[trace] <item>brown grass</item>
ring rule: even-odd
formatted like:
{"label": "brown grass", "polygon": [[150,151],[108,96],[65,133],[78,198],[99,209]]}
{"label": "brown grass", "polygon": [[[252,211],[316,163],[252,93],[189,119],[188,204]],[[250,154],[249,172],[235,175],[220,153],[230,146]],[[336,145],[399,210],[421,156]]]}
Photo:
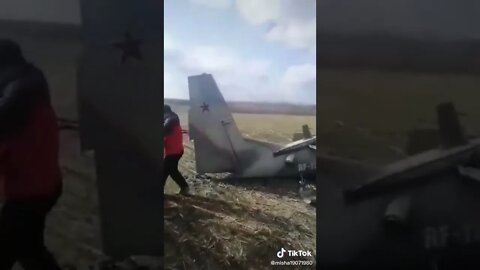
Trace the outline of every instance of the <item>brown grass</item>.
{"label": "brown grass", "polygon": [[[290,198],[210,182],[208,183],[196,183],[194,187],[197,197],[180,197],[176,195],[167,195],[165,207],[166,249],[165,266],[169,269],[204,269],[208,265],[212,269],[249,269],[246,265],[260,266],[253,269],[270,269],[270,259],[281,247],[315,251],[315,210],[304,203]],[[98,209],[93,155],[89,153],[80,154],[79,139],[76,131],[63,131],[61,135],[61,162],[64,178],[64,192],[58,204],[54,209],[47,222],[47,244],[62,265],[73,265],[80,269],[85,269],[105,258],[101,250]],[[186,176],[192,176],[194,168],[193,153],[189,147],[179,167]],[[169,180],[167,186],[171,193],[176,193],[177,186]]]}
{"label": "brown grass", "polygon": [[[194,195],[190,197],[177,196],[178,186],[169,179],[166,186],[165,217],[165,249],[165,269],[272,269],[270,262],[277,259],[276,254],[281,248],[299,250],[309,250],[316,254],[315,209],[300,200],[259,191],[255,191],[207,180],[202,181],[194,178],[195,165],[192,145],[187,143],[184,156],[180,163],[180,169],[192,185]],[[301,125],[307,124],[315,130],[315,118],[307,116],[264,115],[248,114],[235,114],[234,116],[240,129],[246,136],[281,143],[289,143],[294,132],[301,132]],[[181,118],[183,124],[187,123],[186,107],[174,107]],[[314,269],[316,266],[304,267],[299,269]],[[303,258],[310,261],[315,258]]]}
{"label": "brown grass", "polygon": [[[251,191],[236,187],[209,182],[195,185],[195,190],[203,189],[209,189],[208,196],[195,195],[188,197],[172,195],[166,195],[165,211],[165,245],[166,250],[165,259],[165,269],[271,269],[270,261],[279,259],[275,255],[281,248],[299,250],[310,250],[315,254],[316,247],[315,218],[315,210],[302,202],[291,198],[281,197],[266,193]],[[310,257],[303,260],[315,260]]]}

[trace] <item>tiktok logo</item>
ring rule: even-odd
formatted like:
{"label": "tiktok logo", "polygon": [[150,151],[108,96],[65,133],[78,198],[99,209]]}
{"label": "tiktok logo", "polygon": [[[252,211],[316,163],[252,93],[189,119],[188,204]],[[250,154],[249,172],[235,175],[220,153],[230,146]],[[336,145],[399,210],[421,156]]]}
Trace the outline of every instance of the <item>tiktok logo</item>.
{"label": "tiktok logo", "polygon": [[282,258],[283,257],[285,252],[286,252],[288,251],[283,248],[281,248],[281,250],[277,252],[277,256],[278,258]]}

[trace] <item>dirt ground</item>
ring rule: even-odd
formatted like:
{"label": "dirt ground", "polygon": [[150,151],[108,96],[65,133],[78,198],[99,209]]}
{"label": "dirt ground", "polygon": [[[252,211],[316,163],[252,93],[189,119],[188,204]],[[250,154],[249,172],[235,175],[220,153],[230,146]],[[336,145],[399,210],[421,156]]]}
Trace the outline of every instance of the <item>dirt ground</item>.
{"label": "dirt ground", "polygon": [[[165,269],[272,269],[271,260],[279,260],[275,255],[281,248],[313,251],[313,257],[302,259],[313,261],[316,254],[316,223],[315,208],[292,196],[275,194],[270,192],[243,188],[216,181],[223,175],[213,175],[209,177],[199,177],[195,175],[195,168],[193,147],[185,137],[185,153],[180,164],[180,169],[192,186],[192,196],[186,197],[175,195],[180,189],[170,178],[166,185],[165,212]],[[315,131],[315,117],[302,116],[235,114],[235,118],[242,133],[247,136],[279,143],[290,143],[293,132],[301,132],[301,125],[308,124]],[[172,107],[179,115],[183,124],[187,123],[187,107]],[[314,269],[314,266],[302,266],[297,269]]]}
{"label": "dirt ground", "polygon": [[[191,146],[187,144],[185,155],[180,164],[181,171],[192,185],[194,195],[190,197],[175,195],[179,188],[169,180],[166,187],[167,193],[165,203],[165,242],[166,248],[165,269],[270,269],[270,261],[280,248],[310,250],[315,254],[315,209],[302,201],[287,196],[283,196],[217,183],[213,179],[194,177],[194,158]],[[78,133],[74,130],[63,130],[61,134],[61,165],[64,178],[64,191],[58,203],[47,220],[46,241],[48,246],[60,263],[68,269],[101,269],[97,263],[108,259],[101,253],[100,230],[100,221],[98,215],[94,157],[92,153],[81,153]],[[141,269],[127,266],[119,269]]]}
{"label": "dirt ground", "polygon": [[[192,196],[187,197],[175,195],[179,188],[173,183],[169,181],[165,204],[165,269],[271,269],[271,260],[278,260],[276,253],[282,248],[286,249],[311,251],[314,256],[301,259],[315,261],[316,251],[316,221],[315,208],[292,196],[275,194],[267,192],[239,187],[219,182],[213,177],[197,177],[193,174],[192,149],[187,147],[185,157],[182,163],[181,167],[192,187]],[[314,266],[293,267],[288,269],[315,269]]]}

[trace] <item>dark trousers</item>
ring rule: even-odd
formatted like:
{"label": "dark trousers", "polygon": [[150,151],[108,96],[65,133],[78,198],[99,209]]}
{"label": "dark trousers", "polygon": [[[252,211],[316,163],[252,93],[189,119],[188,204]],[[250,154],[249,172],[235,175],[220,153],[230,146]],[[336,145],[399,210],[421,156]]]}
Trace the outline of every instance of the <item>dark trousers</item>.
{"label": "dark trousers", "polygon": [[164,159],[164,167],[163,186],[164,186],[169,175],[178,185],[179,185],[181,189],[188,187],[188,184],[185,179],[181,174],[178,169],[178,165],[179,161],[183,155],[183,153],[182,153],[178,155],[167,155]]}
{"label": "dark trousers", "polygon": [[44,234],[46,217],[56,203],[58,195],[51,199],[31,200],[6,201],[0,215],[0,270],[10,270],[17,261],[26,270],[61,270],[52,254],[46,248],[44,242]]}

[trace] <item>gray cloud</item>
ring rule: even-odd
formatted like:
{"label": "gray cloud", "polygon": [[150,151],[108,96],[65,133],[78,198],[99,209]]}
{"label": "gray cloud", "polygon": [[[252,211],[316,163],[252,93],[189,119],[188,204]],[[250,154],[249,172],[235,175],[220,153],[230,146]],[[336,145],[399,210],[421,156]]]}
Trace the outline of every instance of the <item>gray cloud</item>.
{"label": "gray cloud", "polygon": [[266,39],[273,42],[278,42],[283,44],[290,48],[299,49],[306,49],[315,54],[316,36],[316,0],[310,0],[237,0],[237,9],[241,16],[249,23],[253,25],[258,25],[267,23],[271,26],[269,30],[266,34]]}
{"label": "gray cloud", "polygon": [[233,101],[272,101],[276,102],[315,103],[315,92],[316,70],[314,65],[310,64],[291,66],[286,70],[280,79],[274,78],[270,75],[271,63],[264,59],[243,58],[234,51],[224,47],[214,46],[208,46],[186,45],[175,41],[167,34],[169,41],[165,44],[164,53],[165,79],[164,83],[165,97],[170,98],[188,98],[187,76],[208,73],[213,74],[226,99]]}

